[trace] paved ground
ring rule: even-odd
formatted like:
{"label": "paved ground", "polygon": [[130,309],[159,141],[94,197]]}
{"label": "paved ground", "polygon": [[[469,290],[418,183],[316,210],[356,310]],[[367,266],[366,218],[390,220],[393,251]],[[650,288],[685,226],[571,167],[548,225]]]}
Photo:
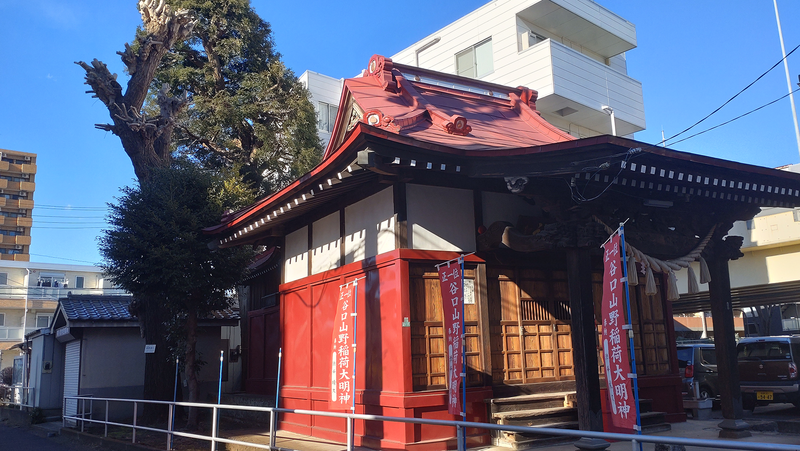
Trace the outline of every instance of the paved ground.
{"label": "paved ground", "polygon": [[66,437],[61,437],[56,433],[51,437],[47,437],[48,431],[44,429],[35,429],[28,427],[17,427],[0,423],[0,441],[3,450],[16,451],[73,451],[91,449],[84,444],[77,443]]}
{"label": "paved ground", "polygon": [[[774,444],[793,445],[800,451],[800,410],[790,405],[757,408],[755,413],[747,412],[746,419],[758,430],[751,430],[752,437],[735,440],[734,443],[751,442]],[[107,450],[107,445],[95,445],[85,442],[77,442],[70,438],[70,434],[55,435],[60,429],[60,423],[53,423],[31,427],[13,427],[5,423],[0,423],[0,441],[3,450],[72,451],[93,449],[97,446]],[[681,437],[690,439],[719,440],[721,413],[717,410],[712,412],[712,418],[705,420],[690,420],[684,423],[673,423],[671,431],[654,434],[656,436]],[[303,451],[343,451],[347,448],[341,444],[328,443],[316,438],[281,432],[276,443],[279,448]],[[270,441],[267,433],[241,431],[231,438],[267,445]],[[576,451],[574,444],[565,444],[539,448],[551,451]],[[630,442],[617,442],[610,445],[609,451],[632,450]],[[230,451],[254,450],[257,448],[226,445],[226,449]],[[686,446],[686,451],[698,451],[712,449],[724,449],[720,446],[713,448]],[[472,451],[507,451],[509,448],[485,447]],[[655,450],[655,444],[645,443],[641,448],[646,451]],[[117,440],[115,449],[132,449]],[[777,432],[780,424],[783,432]]]}

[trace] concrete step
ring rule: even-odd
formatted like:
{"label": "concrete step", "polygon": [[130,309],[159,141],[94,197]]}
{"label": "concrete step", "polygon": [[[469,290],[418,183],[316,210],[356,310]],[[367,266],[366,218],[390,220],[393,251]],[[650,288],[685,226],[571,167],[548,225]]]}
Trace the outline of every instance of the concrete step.
{"label": "concrete step", "polygon": [[490,401],[491,409],[491,413],[551,408],[562,407],[570,407],[575,405],[576,396],[574,391],[563,391],[559,392],[534,394],[503,398],[495,398]]}
{"label": "concrete step", "polygon": [[523,426],[541,426],[548,424],[577,421],[577,409],[569,407],[556,407],[553,408],[521,410],[508,412],[497,412],[492,415],[493,422],[500,424]]}

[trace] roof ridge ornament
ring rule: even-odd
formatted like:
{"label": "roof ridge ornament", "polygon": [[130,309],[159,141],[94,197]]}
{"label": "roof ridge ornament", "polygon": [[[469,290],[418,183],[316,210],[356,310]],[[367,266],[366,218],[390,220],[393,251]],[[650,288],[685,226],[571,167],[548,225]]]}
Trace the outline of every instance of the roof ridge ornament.
{"label": "roof ridge ornament", "polygon": [[381,55],[375,54],[370,59],[368,66],[369,75],[377,79],[383,89],[390,92],[396,92],[397,84],[393,72],[394,65],[391,58],[385,57]]}

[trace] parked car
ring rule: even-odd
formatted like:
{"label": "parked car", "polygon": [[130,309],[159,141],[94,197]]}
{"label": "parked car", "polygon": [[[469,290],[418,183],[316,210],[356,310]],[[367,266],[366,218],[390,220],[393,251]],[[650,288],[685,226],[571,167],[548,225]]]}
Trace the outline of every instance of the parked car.
{"label": "parked car", "polygon": [[775,402],[791,402],[800,408],[800,378],[798,378],[798,362],[800,362],[800,336],[772,336],[770,337],[754,337],[741,339],[737,346],[738,364],[744,410],[752,410],[757,405],[764,405]]}
{"label": "parked car", "polygon": [[718,387],[718,378],[716,352],[713,343],[705,342],[685,342],[677,344],[677,354],[680,374],[682,378],[683,386],[682,390],[688,398],[694,398],[694,385],[699,386],[698,399],[713,399],[719,394]]}

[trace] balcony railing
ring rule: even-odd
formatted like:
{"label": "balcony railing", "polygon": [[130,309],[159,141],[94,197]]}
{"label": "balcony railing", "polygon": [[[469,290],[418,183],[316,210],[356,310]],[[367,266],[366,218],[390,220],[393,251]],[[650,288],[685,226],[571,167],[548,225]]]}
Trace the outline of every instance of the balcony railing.
{"label": "balcony railing", "polygon": [[0,288],[0,298],[9,299],[24,299],[27,295],[28,299],[37,300],[57,300],[65,297],[69,294],[76,295],[103,295],[112,296],[129,294],[125,290],[113,288],[85,288],[59,287],[20,287],[6,286]]}
{"label": "balcony railing", "polygon": [[[21,341],[23,337],[23,327],[0,327],[0,341]],[[38,328],[34,327],[25,327],[25,334],[35,331]]]}

